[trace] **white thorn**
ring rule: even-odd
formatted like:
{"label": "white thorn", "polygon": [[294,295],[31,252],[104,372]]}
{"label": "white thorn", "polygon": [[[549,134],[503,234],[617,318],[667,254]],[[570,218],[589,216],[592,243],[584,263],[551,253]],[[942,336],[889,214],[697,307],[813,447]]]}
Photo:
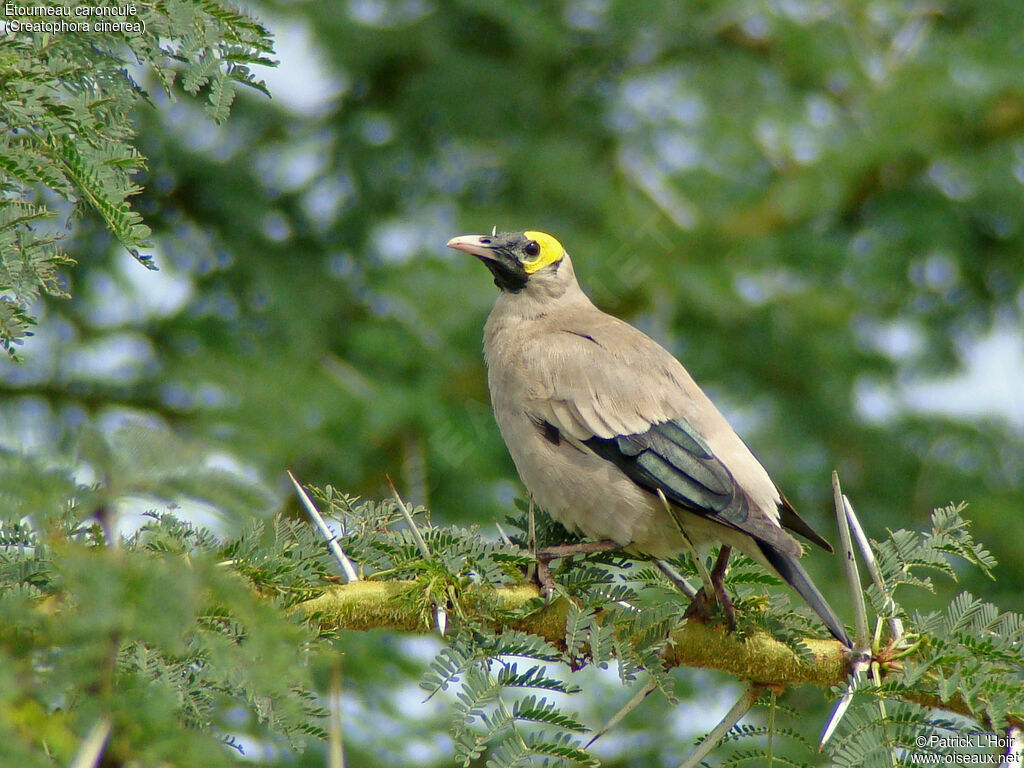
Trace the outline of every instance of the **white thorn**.
{"label": "white thorn", "polygon": [[445,608],[440,605],[435,605],[435,622],[437,630],[442,637],[445,635],[448,623],[448,616]]}
{"label": "white thorn", "polygon": [[661,489],[657,489],[657,493],[666,511],[676,526],[687,549],[694,559],[705,590],[705,596],[710,600],[717,599],[711,575],[692,542],[684,529],[678,514],[671,506]]}
{"label": "white thorn", "polygon": [[696,596],[697,592],[676,570],[673,566],[662,560],[659,559],[654,561],[656,565],[682,593],[692,600]]}
{"label": "white thorn", "polygon": [[[849,522],[852,534],[858,545],[872,581],[884,597],[887,610],[892,611],[895,607],[895,603],[886,586],[869,541],[849,500],[844,493],[843,498],[846,517]],[[903,635],[903,624],[900,618],[893,616],[888,621],[892,641],[899,641]]]}
{"label": "white thorn", "polygon": [[[432,561],[433,556],[426,542],[418,528],[408,508],[400,496],[389,477],[388,481],[398,508],[404,517],[412,533],[413,537],[425,560]],[[448,615],[446,610],[441,604],[435,604],[434,614],[435,618],[435,625],[440,635],[444,636],[446,632],[448,623]]]}
{"label": "white thorn", "polygon": [[513,543],[504,530],[500,523],[495,520],[495,524],[498,530],[501,541],[508,546],[514,546]]}
{"label": "white thorn", "polygon": [[642,702],[658,685],[652,675],[644,686],[638,690],[636,694],[597,731],[590,741],[586,744],[585,749],[589,749],[592,744],[615,726],[627,715],[638,707]]}
{"label": "white thorn", "polygon": [[329,548],[341,567],[348,583],[357,582],[359,578],[354,566],[343,550],[335,535],[331,530],[311,499],[288,469],[287,474],[291,480],[304,507],[318,529],[327,542]]}
{"label": "white thorn", "polygon": [[870,662],[866,659],[860,658],[854,661],[851,666],[851,673],[846,690],[838,702],[823,732],[819,742],[818,751],[820,752],[834,733],[844,715],[852,702],[856,682],[868,667]]}
{"label": "white thorn", "polygon": [[1020,766],[1022,756],[1024,756],[1024,734],[1020,728],[1016,727],[1011,727],[1007,729],[1007,747],[1004,753],[1004,760],[1000,763],[999,768],[1015,768]]}
{"label": "white thorn", "polygon": [[832,471],[832,482],[834,501],[839,537],[839,549],[846,578],[854,609],[855,631],[854,650],[860,652],[870,647],[870,640],[864,596],[854,552],[852,546],[850,530],[841,488],[837,471]]}
{"label": "white thorn", "polygon": [[328,768],[345,768],[342,726],[342,683],[340,662],[336,661],[331,666],[330,691],[330,699],[329,738],[327,760]]}
{"label": "white thorn", "polygon": [[112,725],[111,721],[105,715],[95,722],[83,740],[68,768],[95,768],[100,762]]}
{"label": "white thorn", "polygon": [[424,558],[429,561],[433,559],[432,555],[429,548],[404,501],[402,500],[390,478],[387,478],[398,508],[404,517],[412,533],[414,539]]}
{"label": "white thorn", "polygon": [[[533,496],[530,494],[528,514],[528,520],[527,543],[530,554],[535,558],[537,554],[536,524],[535,519],[535,506]],[[531,562],[527,568],[526,575],[526,581],[531,582],[537,578],[537,562]]]}
{"label": "white thorn", "polygon": [[684,761],[679,764],[678,768],[694,768],[714,749],[731,728],[735,726],[744,715],[751,709],[762,689],[758,686],[751,686],[748,690],[744,691],[738,700],[716,727],[709,732]]}

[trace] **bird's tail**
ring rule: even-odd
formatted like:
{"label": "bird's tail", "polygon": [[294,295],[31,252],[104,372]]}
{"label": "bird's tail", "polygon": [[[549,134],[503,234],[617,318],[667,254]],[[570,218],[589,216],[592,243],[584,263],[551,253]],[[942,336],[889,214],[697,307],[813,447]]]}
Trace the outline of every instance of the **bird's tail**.
{"label": "bird's tail", "polygon": [[779,574],[806,602],[820,618],[833,636],[848,648],[852,647],[852,643],[842,623],[801,564],[797,558],[781,552],[767,543],[755,539],[761,551],[772,566]]}

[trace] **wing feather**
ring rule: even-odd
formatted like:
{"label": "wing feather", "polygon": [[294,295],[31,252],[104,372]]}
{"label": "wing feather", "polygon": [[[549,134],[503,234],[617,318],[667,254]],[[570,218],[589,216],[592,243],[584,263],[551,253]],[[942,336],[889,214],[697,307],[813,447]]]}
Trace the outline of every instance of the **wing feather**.
{"label": "wing feather", "polygon": [[787,553],[799,557],[800,545],[779,526],[780,495],[767,473],[676,359],[642,332],[611,316],[594,311],[579,319],[581,327],[565,327],[567,316],[558,317],[559,327],[543,328],[533,343],[523,342],[512,366],[521,374],[522,398],[527,413],[537,424],[544,422],[618,466],[635,482],[653,492],[660,491],[676,505],[757,537]]}
{"label": "wing feather", "polygon": [[576,415],[579,423],[583,424],[592,435],[608,439],[622,433],[622,425],[611,410],[602,409],[597,398],[583,401],[576,401],[570,404]]}
{"label": "wing feather", "polygon": [[[584,445],[603,458],[613,463],[635,482],[653,492],[661,491],[670,502],[690,511],[753,536],[789,555],[799,557],[801,553],[800,545],[781,528],[775,520],[752,509],[748,498],[721,461],[688,438],[690,427],[682,419],[653,425],[644,433],[605,439],[596,436],[584,441]],[[681,435],[688,436],[678,442],[672,439]]]}
{"label": "wing feather", "polygon": [[562,433],[580,441],[586,440],[595,433],[578,419],[575,411],[567,401],[559,399],[550,399],[544,407],[538,408],[538,415],[547,421]]}

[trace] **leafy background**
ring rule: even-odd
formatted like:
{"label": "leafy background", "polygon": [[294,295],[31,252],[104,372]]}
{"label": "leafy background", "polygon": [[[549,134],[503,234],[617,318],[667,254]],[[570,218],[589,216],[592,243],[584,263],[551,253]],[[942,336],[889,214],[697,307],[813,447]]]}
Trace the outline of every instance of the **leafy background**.
{"label": "leafy background", "polygon": [[[389,474],[406,498],[430,507],[434,521],[482,524],[507,514],[521,490],[490,414],[480,351],[481,328],[495,291],[484,269],[442,245],[454,234],[533,228],[553,232],[572,252],[581,281],[599,306],[640,326],[677,354],[738,428],[799,510],[818,527],[831,531],[829,471],[836,467],[870,534],[927,526],[932,508],[966,499],[974,533],[998,558],[997,582],[967,575],[967,588],[1007,609],[1022,610],[1024,470],[1021,319],[1024,305],[1024,108],[1019,6],[1012,2],[723,3],[595,0],[550,3],[353,0],[345,3],[258,3],[250,8],[276,36],[280,71],[261,70],[273,99],[242,89],[225,124],[212,123],[179,83],[169,101],[148,69],[132,72],[155,102],[135,109],[138,151],[147,159],[132,205],[153,232],[146,250],[160,272],[144,270],[97,216],[76,217],[61,245],[78,264],[61,272],[71,299],[45,296],[30,307],[40,324],[20,348],[24,363],[0,362],[0,429],[8,510],[22,514],[76,494],[86,509],[117,512],[128,530],[141,510],[176,504],[225,533],[241,532],[249,516],[298,511],[282,472],[372,498],[385,497]],[[447,764],[444,706],[416,690],[434,641],[375,634],[344,637],[346,753],[352,765]],[[651,703],[596,748],[608,765],[668,764],[732,694],[727,680],[679,671],[677,708]],[[628,697],[610,672],[606,699],[587,704],[596,723]],[[802,713],[827,706],[821,693],[796,690],[786,701]],[[837,585],[837,563],[818,555],[808,565],[825,585]],[[920,606],[943,607],[953,592],[940,593]],[[403,743],[380,737],[401,721]],[[842,614],[844,595],[826,589]],[[316,748],[299,760],[320,764]]]}

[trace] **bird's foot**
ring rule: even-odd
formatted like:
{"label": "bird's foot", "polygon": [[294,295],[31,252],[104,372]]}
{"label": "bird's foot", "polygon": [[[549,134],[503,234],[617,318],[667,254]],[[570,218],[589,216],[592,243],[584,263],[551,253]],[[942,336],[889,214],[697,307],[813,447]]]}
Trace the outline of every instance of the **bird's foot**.
{"label": "bird's foot", "polygon": [[710,577],[713,596],[709,597],[707,591],[708,585],[703,586],[691,602],[684,614],[684,618],[692,618],[703,623],[708,623],[712,617],[712,609],[716,603],[720,607],[730,632],[734,631],[736,627],[736,615],[735,608],[725,589],[724,578],[731,553],[731,547],[727,545],[722,545],[715,563],[710,573]]}
{"label": "bird's foot", "polygon": [[542,559],[538,555],[536,574],[536,579],[540,588],[541,596],[546,600],[550,600],[554,593],[555,589],[555,585],[549,565],[549,561]]}
{"label": "bird's foot", "polygon": [[549,565],[552,560],[583,554],[599,553],[620,548],[619,544],[614,540],[604,540],[580,542],[547,547],[536,552],[537,566],[536,577],[543,596],[548,599],[552,596],[555,590],[555,585]]}
{"label": "bird's foot", "polygon": [[709,598],[704,587],[701,587],[684,613],[684,618],[688,620],[692,619],[701,623],[710,623],[714,617],[716,606],[721,608],[721,613],[725,620],[729,631],[734,631],[736,627],[736,614],[734,604],[722,588],[721,590],[716,589],[714,596]]}

